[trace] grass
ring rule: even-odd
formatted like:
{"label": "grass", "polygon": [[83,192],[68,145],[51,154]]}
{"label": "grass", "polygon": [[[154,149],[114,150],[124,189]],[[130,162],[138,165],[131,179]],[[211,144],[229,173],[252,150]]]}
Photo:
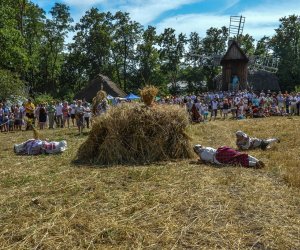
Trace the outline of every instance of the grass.
{"label": "grass", "polygon": [[189,127],[189,133],[195,143],[216,147],[222,145],[234,146],[234,131],[241,129],[252,136],[263,137],[275,136],[281,138],[281,142],[268,151],[255,150],[249,153],[266,162],[266,168],[262,170],[247,169],[238,167],[224,167],[220,168],[204,165],[196,165],[186,161],[163,162],[146,166],[115,166],[107,168],[74,165],[72,162],[80,145],[88,136],[76,136],[77,131],[65,129],[52,131],[46,130],[41,133],[46,137],[52,139],[67,139],[69,147],[65,154],[52,156],[15,156],[12,151],[13,144],[32,137],[32,132],[1,134],[0,158],[0,249],[174,249],[300,249],[300,176],[299,172],[300,118],[277,118],[235,121],[218,121],[195,125]]}

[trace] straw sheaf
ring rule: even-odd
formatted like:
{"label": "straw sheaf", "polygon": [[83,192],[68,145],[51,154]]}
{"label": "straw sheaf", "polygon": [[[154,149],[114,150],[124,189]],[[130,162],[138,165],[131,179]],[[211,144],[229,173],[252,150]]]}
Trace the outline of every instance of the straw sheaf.
{"label": "straw sheaf", "polygon": [[140,89],[140,94],[143,101],[147,106],[150,106],[154,100],[155,97],[158,93],[158,88],[155,87],[150,85],[145,87],[141,90]]}
{"label": "straw sheaf", "polygon": [[155,107],[149,108],[139,104],[127,104],[111,109],[108,113],[96,119],[92,129],[88,138],[80,147],[77,155],[79,161],[96,163],[101,165],[122,164],[141,164],[164,160],[172,159],[189,158],[193,157],[192,147],[190,143],[190,139],[186,133],[185,130],[189,123],[188,117],[184,109],[174,106]]}
{"label": "straw sheaf", "polygon": [[105,91],[101,90],[100,91],[99,90],[94,98],[93,97],[92,104],[92,110],[93,114],[96,114],[97,108],[100,103],[105,99],[106,99],[107,95]]}

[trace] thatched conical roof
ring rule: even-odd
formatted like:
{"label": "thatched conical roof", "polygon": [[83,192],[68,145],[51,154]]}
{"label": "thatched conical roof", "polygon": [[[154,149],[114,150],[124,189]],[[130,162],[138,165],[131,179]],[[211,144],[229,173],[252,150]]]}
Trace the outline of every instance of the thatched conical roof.
{"label": "thatched conical roof", "polygon": [[252,87],[252,89],[256,91],[267,90],[276,91],[280,91],[279,80],[277,76],[273,73],[271,73],[263,71],[255,71],[248,74],[248,82],[250,87]]}
{"label": "thatched conical roof", "polygon": [[114,97],[125,97],[126,93],[122,90],[112,81],[106,76],[101,74],[98,74],[96,78],[91,81],[90,84],[83,89],[78,93],[76,94],[74,98],[77,99],[81,99],[85,98],[88,102],[92,102],[93,97],[95,97],[98,91],[103,90],[109,95],[113,96]]}

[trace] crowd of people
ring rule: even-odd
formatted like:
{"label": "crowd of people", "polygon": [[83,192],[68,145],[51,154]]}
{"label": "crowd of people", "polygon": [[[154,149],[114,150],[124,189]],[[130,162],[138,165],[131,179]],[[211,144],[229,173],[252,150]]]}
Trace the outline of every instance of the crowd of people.
{"label": "crowd of people", "polygon": [[160,103],[178,104],[185,105],[187,110],[189,113],[193,122],[200,122],[215,119],[218,117],[225,119],[230,117],[234,119],[259,118],[273,116],[277,116],[300,115],[300,93],[273,93],[270,91],[257,93],[246,91],[239,91],[237,92],[208,92],[197,96],[193,95],[189,96],[165,98],[160,100]]}
{"label": "crowd of people", "polygon": [[33,126],[37,127],[41,130],[45,129],[46,127],[50,129],[59,128],[70,128],[70,126],[77,126],[81,134],[83,127],[89,128],[90,126],[92,114],[91,106],[88,102],[80,100],[73,101],[71,104],[66,101],[55,101],[48,103],[43,103],[35,105],[30,98],[28,101],[19,106],[19,104],[8,106],[5,101],[0,102],[0,120],[1,132],[5,132],[17,130],[29,130]]}
{"label": "crowd of people", "polygon": [[[178,105],[185,106],[193,122],[200,122],[215,119],[218,117],[225,119],[230,118],[236,119],[255,118],[273,116],[300,115],[300,93],[272,93],[271,91],[256,93],[248,91],[228,92],[208,92],[197,95],[164,97],[157,100],[158,105]],[[66,101],[56,101],[35,105],[30,98],[21,105],[7,105],[6,101],[0,101],[0,128],[2,132],[25,129],[24,130],[30,129],[32,125],[42,130],[46,128],[52,129],[57,128],[70,128],[70,126],[77,126],[80,133],[84,127],[91,127],[92,117],[105,113],[109,107],[107,99],[97,105],[96,110],[92,110],[91,105],[84,100],[75,100],[70,103]],[[117,98],[111,102],[111,105],[119,105],[120,103]]]}

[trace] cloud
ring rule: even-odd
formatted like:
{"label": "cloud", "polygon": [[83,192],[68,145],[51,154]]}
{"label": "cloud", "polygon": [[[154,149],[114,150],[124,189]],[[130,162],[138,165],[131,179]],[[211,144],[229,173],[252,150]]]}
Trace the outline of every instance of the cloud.
{"label": "cloud", "polygon": [[204,37],[206,33],[207,32],[205,31],[211,27],[215,27],[219,28],[223,26],[227,26],[227,24],[229,21],[229,16],[214,15],[204,14],[189,14],[187,15],[180,15],[165,19],[156,26],[159,33],[164,32],[162,31],[166,28],[173,28],[175,29],[177,34],[182,33],[189,35],[192,32],[197,32],[202,37]]}
{"label": "cloud", "polygon": [[[279,18],[297,13],[300,13],[300,6],[297,0],[292,0],[279,4],[278,0],[274,2],[268,2],[246,10],[241,10],[238,15],[242,15],[246,17],[243,34],[249,34],[258,40],[264,36],[271,36],[275,34],[275,30],[279,25]],[[175,29],[177,34],[182,33],[189,35],[192,32],[198,32],[201,37],[204,37],[207,29],[211,27],[219,28],[223,26],[229,27],[230,16],[222,14],[219,12],[215,13],[207,14],[193,14],[179,15],[164,19],[156,25],[158,32],[163,32],[164,29],[169,27]],[[228,5],[227,7],[224,9],[228,9]],[[233,1],[237,4],[237,2]]]}
{"label": "cloud", "polygon": [[81,7],[85,7],[83,8],[94,6],[101,4],[106,3],[106,0],[64,0],[64,4],[65,3],[70,6]]}
{"label": "cloud", "polygon": [[146,1],[140,0],[137,0],[133,1],[129,1],[129,4],[124,5],[120,7],[122,9],[129,13],[130,13],[132,19],[141,23],[142,24],[148,24],[156,19],[162,14],[167,11],[177,9],[185,5],[203,1],[204,0],[150,0]]}
{"label": "cloud", "polygon": [[63,0],[63,2],[70,6],[75,7],[78,12],[84,13],[88,8],[93,7],[97,7],[103,11],[109,11],[113,13],[117,11],[122,11],[130,13],[131,18],[136,21],[144,25],[146,25],[153,21],[165,12],[170,10],[174,10],[186,5],[198,2],[205,1],[203,0],[147,0],[149,1],[141,0],[81,0]]}

